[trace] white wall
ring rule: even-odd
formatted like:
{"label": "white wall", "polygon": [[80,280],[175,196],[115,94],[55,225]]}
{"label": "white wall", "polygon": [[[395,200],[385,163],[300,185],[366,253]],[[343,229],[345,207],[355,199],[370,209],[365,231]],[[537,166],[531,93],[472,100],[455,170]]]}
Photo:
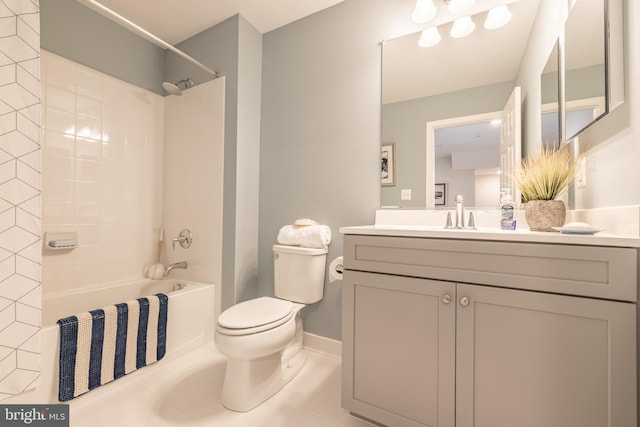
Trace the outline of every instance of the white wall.
{"label": "white wall", "polygon": [[[624,11],[625,100],[623,104],[584,132],[579,138],[579,145],[584,149],[589,150],[586,168],[586,187],[576,190],[574,198],[576,209],[584,209],[632,205],[640,203],[640,187],[636,185],[624,185],[640,181],[640,170],[637,166],[637,161],[640,157],[640,89],[637,76],[640,75],[640,56],[638,48],[640,44],[640,32],[636,24],[640,19],[640,4],[633,0],[622,0]],[[530,39],[527,54],[520,67],[518,82],[530,90],[523,94],[526,129],[525,134],[527,145],[522,152],[526,154],[535,154],[541,137],[540,124],[540,74],[567,14],[567,2],[559,2],[555,0],[542,0],[540,10],[534,28],[535,36]]]}
{"label": "white wall", "polygon": [[[165,265],[180,261],[188,261],[187,270],[176,269],[169,273],[171,277],[221,284],[223,171],[225,78],[223,77],[183,91],[183,96],[169,96],[165,98],[164,157],[164,202],[165,254],[163,258]],[[193,245],[185,250],[178,244],[172,249],[171,239],[176,238],[184,227],[193,233]],[[216,293],[220,292],[222,286],[216,286]],[[220,303],[219,293],[216,297],[216,304]]]}
{"label": "white wall", "polygon": [[583,133],[579,138],[580,145],[589,151],[586,167],[587,173],[587,186],[576,191],[575,199],[576,207],[582,209],[640,204],[640,170],[638,163],[640,156],[640,78],[640,31],[637,24],[640,20],[640,3],[635,0],[624,0],[624,11],[625,99],[623,104]]}
{"label": "white wall", "polygon": [[40,19],[38,2],[0,2],[1,25],[0,62],[0,374],[0,400],[37,385],[39,380],[40,359],[41,259],[40,229],[41,225],[40,136],[41,114],[39,41]]}
{"label": "white wall", "polygon": [[500,175],[496,174],[489,174],[485,175],[475,175],[475,207],[481,207],[495,209],[500,205]]}
{"label": "white wall", "polygon": [[446,183],[446,207],[455,207],[455,197],[459,194],[464,196],[464,206],[477,206],[475,199],[475,172],[473,169],[459,170],[452,169],[452,161],[451,157],[445,157],[441,158],[436,158],[435,165],[435,169],[436,173],[435,178],[435,183]]}
{"label": "white wall", "polygon": [[162,187],[163,97],[121,81],[48,52],[42,50],[43,110],[44,123],[43,154],[43,231],[78,231],[79,248],[59,251],[47,250],[43,251],[43,290],[46,294],[141,278],[145,269],[155,258],[158,226],[162,219]]}
{"label": "white wall", "polygon": [[524,135],[525,145],[522,149],[523,156],[538,153],[542,137],[541,126],[541,75],[547,60],[560,33],[568,12],[568,2],[555,0],[541,0],[538,12],[526,50],[519,69],[516,84],[522,87]]}

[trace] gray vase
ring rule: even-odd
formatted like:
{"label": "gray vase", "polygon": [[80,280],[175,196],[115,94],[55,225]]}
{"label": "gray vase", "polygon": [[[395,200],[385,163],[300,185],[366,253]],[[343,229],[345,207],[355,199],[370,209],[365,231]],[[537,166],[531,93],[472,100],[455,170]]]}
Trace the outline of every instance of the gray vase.
{"label": "gray vase", "polygon": [[525,205],[525,209],[526,219],[531,231],[557,231],[550,227],[561,227],[564,225],[566,217],[566,210],[564,202],[559,200],[530,200]]}

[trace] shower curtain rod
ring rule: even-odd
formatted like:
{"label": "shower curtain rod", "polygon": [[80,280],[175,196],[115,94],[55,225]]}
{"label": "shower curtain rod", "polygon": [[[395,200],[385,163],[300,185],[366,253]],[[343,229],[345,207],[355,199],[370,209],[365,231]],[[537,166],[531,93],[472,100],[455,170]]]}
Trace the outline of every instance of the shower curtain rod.
{"label": "shower curtain rod", "polygon": [[217,78],[222,75],[218,72],[211,69],[197,60],[151,33],[124,17],[95,0],[76,0],[79,2],[96,9],[109,15],[129,29],[153,42],[160,47],[167,49],[171,51],[195,65],[212,74]]}

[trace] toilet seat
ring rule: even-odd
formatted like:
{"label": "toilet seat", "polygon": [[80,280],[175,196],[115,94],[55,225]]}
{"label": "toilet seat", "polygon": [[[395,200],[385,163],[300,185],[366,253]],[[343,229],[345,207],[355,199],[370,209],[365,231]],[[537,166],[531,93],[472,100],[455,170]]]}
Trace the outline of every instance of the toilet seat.
{"label": "toilet seat", "polygon": [[294,313],[294,307],[293,302],[270,297],[260,297],[237,304],[224,311],[219,317],[216,328],[220,333],[227,335],[248,335],[272,329],[285,323],[290,320]]}

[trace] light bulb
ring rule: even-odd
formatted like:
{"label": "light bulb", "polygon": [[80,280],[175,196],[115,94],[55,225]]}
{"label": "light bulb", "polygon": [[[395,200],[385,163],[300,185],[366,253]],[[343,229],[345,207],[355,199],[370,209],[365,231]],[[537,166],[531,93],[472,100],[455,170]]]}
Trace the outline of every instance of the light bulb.
{"label": "light bulb", "polygon": [[472,7],[475,3],[476,0],[450,0],[450,2],[448,6],[449,11],[452,13],[460,13],[465,11]]}
{"label": "light bulb", "polygon": [[422,33],[418,43],[420,47],[431,47],[439,43],[441,39],[441,36],[438,31],[437,27],[430,27],[432,28],[425,29]]}
{"label": "light bulb", "polygon": [[434,18],[437,12],[437,9],[432,0],[417,0],[416,6],[412,14],[412,20],[416,23],[421,24],[425,23]]}
{"label": "light bulb", "polygon": [[486,20],[483,26],[487,29],[492,30],[500,28],[506,25],[510,21],[512,17],[512,13],[508,9],[507,5],[503,5],[490,9]]}
{"label": "light bulb", "polygon": [[475,29],[475,25],[473,21],[470,16],[464,16],[466,17],[459,18],[454,21],[454,24],[451,30],[450,35],[455,38],[461,38],[466,36],[472,33]]}

